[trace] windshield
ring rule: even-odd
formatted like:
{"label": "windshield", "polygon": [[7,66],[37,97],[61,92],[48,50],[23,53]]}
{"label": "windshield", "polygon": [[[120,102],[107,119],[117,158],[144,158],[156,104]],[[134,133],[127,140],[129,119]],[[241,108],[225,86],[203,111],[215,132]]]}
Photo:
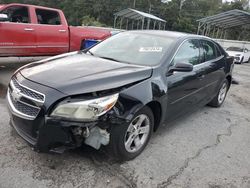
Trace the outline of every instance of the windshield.
{"label": "windshield", "polygon": [[229,47],[228,49],[227,47],[227,51],[234,51],[239,52],[243,52],[243,49],[242,48],[234,47]]}
{"label": "windshield", "polygon": [[128,33],[121,33],[114,36],[104,41],[90,49],[88,52],[95,56],[125,63],[135,64],[140,65],[151,66],[159,64],[164,54],[168,51],[170,46],[174,42],[174,38],[163,37],[150,34],[135,33],[131,33],[127,32]]}

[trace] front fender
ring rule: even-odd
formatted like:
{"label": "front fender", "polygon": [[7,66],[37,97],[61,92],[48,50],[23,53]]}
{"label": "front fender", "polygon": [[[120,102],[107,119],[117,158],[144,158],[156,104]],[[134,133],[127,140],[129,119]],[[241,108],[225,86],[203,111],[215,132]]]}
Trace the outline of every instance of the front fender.
{"label": "front fender", "polygon": [[166,93],[167,91],[166,87],[161,87],[165,85],[162,83],[157,79],[158,80],[147,79],[120,92],[119,100],[118,100],[117,104],[114,109],[116,116],[120,118],[124,119],[128,122],[131,121],[135,114],[142,108],[150,103],[155,102],[159,103],[161,107],[161,118],[160,122],[162,122],[165,118],[166,110],[167,106],[164,104],[167,104],[167,97]]}

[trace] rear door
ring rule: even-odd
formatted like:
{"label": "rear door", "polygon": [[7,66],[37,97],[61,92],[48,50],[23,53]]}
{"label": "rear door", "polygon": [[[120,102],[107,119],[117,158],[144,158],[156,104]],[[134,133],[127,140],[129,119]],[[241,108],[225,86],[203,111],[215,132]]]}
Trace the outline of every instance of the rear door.
{"label": "rear door", "polygon": [[201,40],[202,59],[202,63],[204,71],[204,75],[203,84],[205,88],[204,91],[204,99],[208,100],[214,97],[218,90],[218,88],[222,82],[225,78],[225,73],[224,71],[226,60],[224,56],[220,51],[219,46],[218,48],[217,44],[212,41],[205,39]]}
{"label": "rear door", "polygon": [[37,42],[37,50],[39,54],[52,55],[68,52],[69,48],[69,34],[68,27],[66,23],[61,18],[60,12],[55,10],[50,10],[39,8],[35,8],[34,11],[35,11],[36,19],[37,24],[35,25]]}
{"label": "rear door", "polygon": [[200,43],[198,39],[189,40],[184,42],[180,47],[172,61],[170,67],[174,65],[179,62],[186,62],[191,63],[194,67],[193,71],[189,72],[175,72],[167,77],[168,89],[167,120],[171,120],[174,119],[181,114],[191,110],[198,104],[202,97],[200,94],[201,92],[202,84],[201,82],[203,71],[199,65],[200,61]]}
{"label": "rear door", "polygon": [[4,9],[0,13],[5,14],[7,14],[9,18],[9,22],[0,22],[0,56],[27,56],[34,55],[36,52],[36,36],[34,28],[31,22],[29,7],[25,6],[13,5],[14,6],[9,6]]}

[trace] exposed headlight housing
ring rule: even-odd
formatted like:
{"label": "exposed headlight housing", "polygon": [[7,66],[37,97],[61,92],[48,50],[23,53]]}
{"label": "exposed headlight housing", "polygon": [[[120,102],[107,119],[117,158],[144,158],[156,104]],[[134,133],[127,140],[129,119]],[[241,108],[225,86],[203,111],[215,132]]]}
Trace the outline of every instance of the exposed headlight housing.
{"label": "exposed headlight housing", "polygon": [[234,56],[241,56],[243,54],[237,54]]}
{"label": "exposed headlight housing", "polygon": [[112,95],[95,99],[83,101],[76,102],[72,102],[61,104],[59,104],[51,114],[52,117],[59,117],[69,119],[73,119],[79,121],[93,121],[98,119],[98,117],[106,113],[111,109],[113,108],[117,101],[119,96],[119,94],[115,94],[113,95]]}

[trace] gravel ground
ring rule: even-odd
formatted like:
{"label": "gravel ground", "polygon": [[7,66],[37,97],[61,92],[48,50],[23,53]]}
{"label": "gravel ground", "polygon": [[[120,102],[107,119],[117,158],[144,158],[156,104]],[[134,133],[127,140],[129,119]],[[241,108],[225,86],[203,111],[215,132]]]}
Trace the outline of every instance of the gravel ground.
{"label": "gravel ground", "polygon": [[160,128],[153,136],[146,150],[138,157],[132,161],[123,163],[119,163],[111,159],[102,153],[88,147],[66,152],[60,155],[37,153],[32,150],[9,126],[9,118],[3,97],[6,91],[4,87],[7,83],[13,70],[0,68],[0,112],[0,188],[5,188],[36,187],[40,188],[51,187],[69,188],[73,187],[77,188],[86,187],[144,187],[142,188],[152,187],[219,188],[232,188],[236,187],[243,188],[250,188],[250,128],[250,64],[235,65],[235,78],[240,81],[240,85],[233,85],[223,106],[219,109],[215,108],[205,107],[176,121],[165,127]]}

